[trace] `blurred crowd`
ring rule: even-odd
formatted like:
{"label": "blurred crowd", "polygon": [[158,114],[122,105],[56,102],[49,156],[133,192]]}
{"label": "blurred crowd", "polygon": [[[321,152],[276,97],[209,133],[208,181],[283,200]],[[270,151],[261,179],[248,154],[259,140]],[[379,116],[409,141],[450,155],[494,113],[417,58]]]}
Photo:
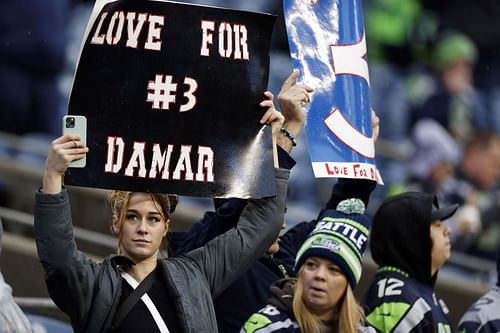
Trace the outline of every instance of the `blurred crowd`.
{"label": "blurred crowd", "polygon": [[493,28],[493,23],[500,18],[500,4],[494,1],[482,1],[472,4],[466,1],[394,1],[374,0],[365,2],[365,20],[371,76],[371,101],[381,120],[381,140],[384,147],[378,150],[380,157],[377,161],[386,185],[379,194],[382,198],[410,189],[434,193],[444,202],[460,204],[459,212],[449,221],[452,231],[453,249],[494,260],[496,247],[500,240],[500,221],[495,213],[499,208],[498,185],[500,158],[498,91],[500,87],[497,74],[500,63],[498,30]]}

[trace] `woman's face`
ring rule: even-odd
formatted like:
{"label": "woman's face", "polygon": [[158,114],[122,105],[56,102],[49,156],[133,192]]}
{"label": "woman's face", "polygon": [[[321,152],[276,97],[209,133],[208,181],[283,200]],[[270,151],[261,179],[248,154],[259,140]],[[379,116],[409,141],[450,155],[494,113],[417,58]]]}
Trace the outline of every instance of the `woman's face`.
{"label": "woman's face", "polygon": [[300,276],[303,290],[302,299],[309,310],[318,316],[321,320],[333,320],[337,312],[337,306],[340,300],[343,296],[346,290],[348,281],[339,267],[331,261],[317,257],[310,257],[304,263],[300,272]]}
{"label": "woman's face", "polygon": [[168,223],[157,207],[161,207],[154,202],[150,194],[144,193],[133,193],[130,197],[127,210],[122,217],[122,222],[119,234],[123,254],[131,259],[136,263],[144,260],[151,259],[156,260],[162,240],[166,236],[168,229]]}

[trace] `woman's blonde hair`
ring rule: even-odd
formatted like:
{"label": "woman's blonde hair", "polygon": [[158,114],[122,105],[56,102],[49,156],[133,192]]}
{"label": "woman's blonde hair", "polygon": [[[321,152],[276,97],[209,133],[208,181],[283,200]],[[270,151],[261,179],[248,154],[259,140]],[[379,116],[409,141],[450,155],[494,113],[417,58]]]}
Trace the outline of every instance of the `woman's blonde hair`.
{"label": "woman's blonde hair", "polygon": [[[350,284],[347,284],[346,290],[336,306],[336,318],[331,319],[338,321],[339,328],[339,332],[346,333],[355,333],[359,332],[359,328],[363,325],[365,317],[363,309],[356,300],[351,287]],[[321,319],[308,309],[303,300],[303,291],[301,273],[302,267],[299,271],[298,277],[294,284],[293,308],[293,312],[296,319],[302,332],[313,333],[319,333],[326,332],[327,328],[323,323]]]}
{"label": "woman's blonde hair", "polygon": [[359,332],[359,328],[364,325],[363,324],[365,320],[364,310],[357,301],[355,297],[352,288],[348,283],[340,308],[339,322],[340,332],[348,333],[352,333]]}
{"label": "woman's blonde hair", "polygon": [[[112,217],[112,225],[111,227],[112,233],[119,236],[122,225],[125,219],[131,195],[136,192],[112,190],[114,191],[109,192],[106,198],[107,206],[111,209]],[[178,201],[177,195],[158,193],[148,193],[151,197],[153,203],[158,210],[168,227],[168,224],[170,220],[170,214],[174,212]],[[119,242],[117,250],[118,254],[122,254],[121,243],[121,237],[119,237]],[[162,241],[161,249],[166,249],[166,238]]]}

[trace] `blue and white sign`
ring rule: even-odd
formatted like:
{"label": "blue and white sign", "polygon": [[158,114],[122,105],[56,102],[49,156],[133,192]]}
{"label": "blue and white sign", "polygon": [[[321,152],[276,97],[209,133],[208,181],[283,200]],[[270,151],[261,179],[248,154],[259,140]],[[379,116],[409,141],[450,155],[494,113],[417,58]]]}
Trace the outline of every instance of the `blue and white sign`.
{"label": "blue and white sign", "polygon": [[369,79],[362,8],[362,0],[284,0],[284,8],[287,31],[293,67],[300,71],[300,81],[311,86],[315,89],[311,103],[307,107],[306,133],[312,166],[316,177],[362,178],[381,182],[375,163],[375,152],[371,124],[371,112],[369,96]]}

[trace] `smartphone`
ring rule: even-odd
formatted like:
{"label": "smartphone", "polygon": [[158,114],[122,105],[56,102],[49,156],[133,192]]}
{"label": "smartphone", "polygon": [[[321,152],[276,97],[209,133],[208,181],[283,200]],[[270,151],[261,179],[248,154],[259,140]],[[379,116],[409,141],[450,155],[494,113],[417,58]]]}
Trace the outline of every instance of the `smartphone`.
{"label": "smartphone", "polygon": [[[85,116],[79,115],[67,115],[63,117],[63,127],[62,134],[78,134],[80,137],[82,142],[87,146],[87,120]],[[86,157],[74,161],[69,164],[69,167],[78,168],[84,168],[86,165]]]}

